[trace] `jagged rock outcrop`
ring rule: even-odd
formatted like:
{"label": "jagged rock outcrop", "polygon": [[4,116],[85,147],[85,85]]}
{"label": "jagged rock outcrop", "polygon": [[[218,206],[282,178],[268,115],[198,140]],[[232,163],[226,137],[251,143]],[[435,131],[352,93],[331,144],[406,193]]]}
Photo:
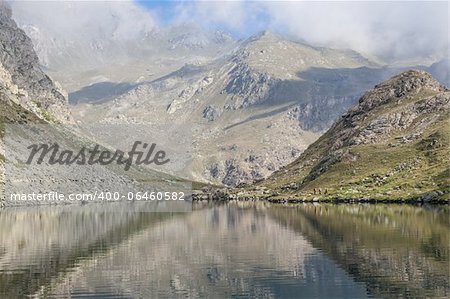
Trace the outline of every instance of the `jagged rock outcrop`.
{"label": "jagged rock outcrop", "polygon": [[229,72],[230,80],[228,84],[223,90],[230,95],[230,103],[225,107],[228,109],[236,109],[245,108],[249,106],[263,102],[268,98],[270,89],[276,81],[271,79],[270,74],[255,71],[246,63],[236,58],[236,66]]}
{"label": "jagged rock outcrop", "polygon": [[4,148],[5,124],[45,123],[49,122],[68,122],[72,120],[63,91],[40,69],[38,58],[34,52],[32,43],[22,30],[17,27],[15,22],[11,18],[12,13],[9,4],[4,1],[0,1],[0,136],[1,140],[0,145],[0,206],[4,205],[3,199],[4,195],[5,169],[5,160],[8,158]]}
{"label": "jagged rock outcrop", "polygon": [[[428,113],[438,112],[444,109],[448,109],[448,103],[442,98],[447,98],[449,94],[439,94],[447,89],[438,82],[427,73],[422,71],[407,71],[384,82],[378,85],[372,90],[365,93],[361,98],[358,105],[348,111],[337,124],[333,127],[337,137],[334,141],[333,149],[337,149],[343,146],[373,143],[375,143],[384,138],[393,130],[398,129],[405,129],[411,125],[421,112],[425,112],[423,105],[428,106]],[[405,103],[417,97],[424,97],[429,94],[438,93],[436,96],[424,99],[425,102],[417,102]],[[373,116],[372,111],[389,104],[394,107],[389,107],[380,115]],[[401,110],[395,106],[403,106]]]}
{"label": "jagged rock outcrop", "polygon": [[372,109],[398,99],[398,103],[406,98],[406,96],[410,97],[418,94],[422,91],[435,92],[442,92],[447,89],[429,74],[423,71],[407,71],[380,84],[376,85],[374,89],[365,93],[359,101],[359,105],[349,111],[349,112],[344,118],[356,121],[360,119],[354,116],[369,113]]}
{"label": "jagged rock outcrop", "polygon": [[220,109],[217,108],[211,105],[208,105],[203,111],[203,117],[210,121],[214,121],[215,120],[219,117],[221,113]]}
{"label": "jagged rock outcrop", "polygon": [[167,113],[171,114],[175,112],[179,109],[187,102],[191,100],[196,96],[202,93],[205,88],[213,82],[213,76],[206,76],[198,81],[193,83],[186,88],[182,90],[179,94],[169,105],[167,109]]}

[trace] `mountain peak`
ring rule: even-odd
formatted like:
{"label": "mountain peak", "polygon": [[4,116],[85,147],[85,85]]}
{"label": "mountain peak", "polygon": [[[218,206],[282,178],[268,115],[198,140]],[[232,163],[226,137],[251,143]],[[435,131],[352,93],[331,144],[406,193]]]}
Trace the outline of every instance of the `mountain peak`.
{"label": "mountain peak", "polygon": [[432,75],[424,71],[418,70],[409,70],[401,73],[375,86],[375,88],[398,87],[402,86],[407,90],[414,90],[418,89],[425,88],[431,89],[437,91],[444,91],[445,87],[440,84]]}
{"label": "mountain peak", "polygon": [[375,88],[367,92],[360,98],[358,107],[357,105],[352,112],[364,113],[374,108],[387,103],[395,99],[399,99],[404,97],[418,94],[422,92],[436,93],[445,91],[447,89],[442,85],[428,73],[424,71],[414,70],[408,70],[397,75],[375,86]]}
{"label": "mountain peak", "polygon": [[280,38],[280,37],[272,32],[267,30],[263,30],[254,35],[249,38],[249,41],[267,40],[281,39]]}

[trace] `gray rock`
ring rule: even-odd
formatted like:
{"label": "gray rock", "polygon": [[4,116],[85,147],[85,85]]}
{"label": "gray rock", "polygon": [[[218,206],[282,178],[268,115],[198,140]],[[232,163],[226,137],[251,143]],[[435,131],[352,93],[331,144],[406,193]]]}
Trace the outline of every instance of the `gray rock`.
{"label": "gray rock", "polygon": [[218,108],[215,107],[210,105],[210,106],[205,107],[205,108],[203,111],[203,117],[210,121],[214,121],[215,120],[220,116],[221,112]]}

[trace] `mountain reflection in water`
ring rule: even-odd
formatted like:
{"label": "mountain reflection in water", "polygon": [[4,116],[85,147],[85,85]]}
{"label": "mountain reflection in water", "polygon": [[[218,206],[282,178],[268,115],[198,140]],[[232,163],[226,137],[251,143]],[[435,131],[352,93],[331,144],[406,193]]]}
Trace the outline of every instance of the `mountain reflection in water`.
{"label": "mountain reflection in water", "polygon": [[285,206],[264,204],[230,203],[223,205],[197,206],[192,213],[141,213],[104,211],[85,206],[81,208],[7,209],[0,212],[0,298],[16,298],[28,295],[39,297],[90,297],[117,298],[184,297],[293,297],[300,298],[445,297],[449,295],[449,207],[424,207],[385,205],[306,205]]}

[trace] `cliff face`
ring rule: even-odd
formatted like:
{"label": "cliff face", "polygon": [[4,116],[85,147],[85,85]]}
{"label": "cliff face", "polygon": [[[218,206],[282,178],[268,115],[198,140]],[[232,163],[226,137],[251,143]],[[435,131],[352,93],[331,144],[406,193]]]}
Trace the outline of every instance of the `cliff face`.
{"label": "cliff face", "polygon": [[[0,0],[0,140],[0,185],[5,183],[5,149],[4,141],[6,124],[43,123],[66,123],[72,121],[68,107],[66,98],[61,90],[39,67],[39,59],[34,51],[31,41],[22,30],[17,27],[15,22],[11,18],[11,9],[6,2]],[[0,191],[0,207],[4,204],[3,200],[3,185]]]}
{"label": "cliff face", "polygon": [[423,195],[430,197],[445,197],[448,192],[450,163],[448,156],[450,129],[449,123],[450,101],[450,92],[427,73],[422,71],[406,71],[376,86],[361,97],[358,105],[351,109],[318,140],[314,143],[294,162],[277,172],[262,184],[275,190],[275,194],[287,197],[350,198],[378,198],[382,199],[409,198]]}
{"label": "cliff face", "polygon": [[39,60],[33,49],[32,43],[24,31],[17,27],[16,23],[11,19],[11,10],[7,2],[1,1],[0,6],[0,83],[3,88],[9,89],[15,99],[16,103],[33,112],[42,118],[51,121],[66,122],[71,121],[66,98],[63,91],[42,71],[39,65]]}

